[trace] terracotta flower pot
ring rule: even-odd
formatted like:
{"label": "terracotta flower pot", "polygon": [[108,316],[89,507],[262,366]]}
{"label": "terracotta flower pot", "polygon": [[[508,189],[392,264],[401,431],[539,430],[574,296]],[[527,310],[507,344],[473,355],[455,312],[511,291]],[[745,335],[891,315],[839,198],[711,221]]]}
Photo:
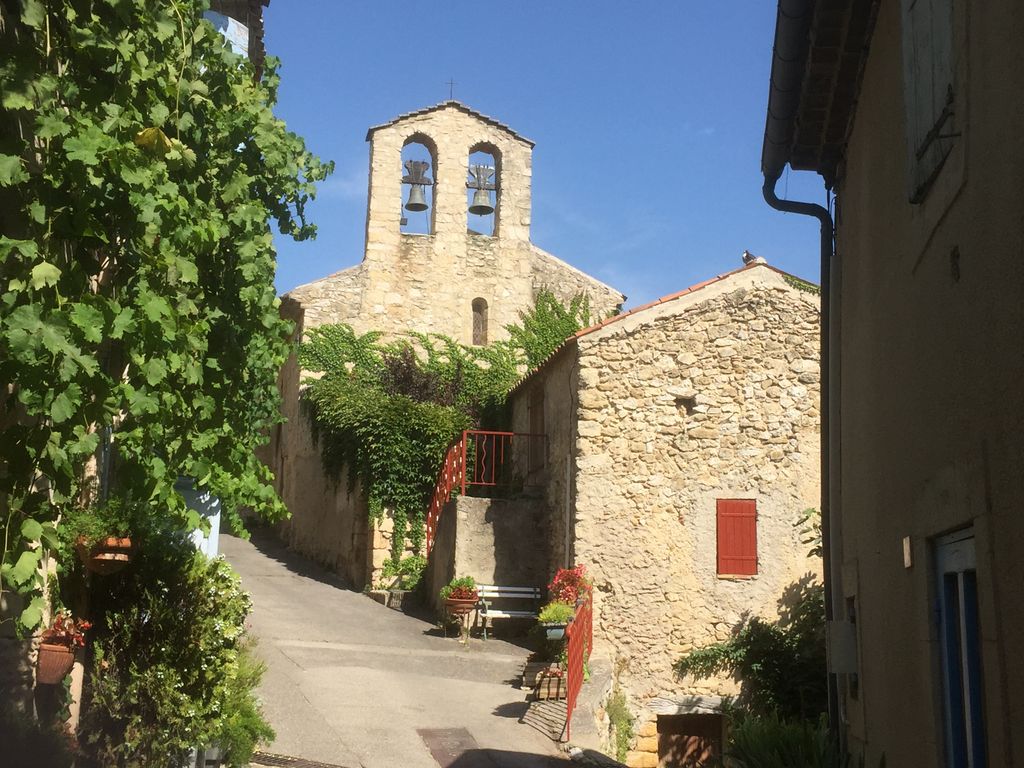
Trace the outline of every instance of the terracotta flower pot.
{"label": "terracotta flower pot", "polygon": [[444,603],[449,613],[454,616],[463,616],[474,610],[478,602],[478,596],[470,598],[445,598]]}
{"label": "terracotta flower pot", "polygon": [[59,684],[70,671],[74,663],[75,657],[75,651],[71,646],[44,642],[40,646],[38,652],[36,680],[40,684]]}
{"label": "terracotta flower pot", "polygon": [[84,537],[79,537],[76,542],[76,550],[86,569],[98,574],[109,574],[120,570],[130,562],[133,554],[133,543],[130,537],[111,537],[100,538],[90,547]]}

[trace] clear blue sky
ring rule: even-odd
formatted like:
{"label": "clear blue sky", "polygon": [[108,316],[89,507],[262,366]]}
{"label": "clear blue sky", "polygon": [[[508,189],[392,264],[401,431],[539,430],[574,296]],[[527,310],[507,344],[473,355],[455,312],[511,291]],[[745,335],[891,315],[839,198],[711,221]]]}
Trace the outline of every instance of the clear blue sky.
{"label": "clear blue sky", "polygon": [[[745,248],[787,271],[818,282],[817,221],[771,210],[761,199],[760,157],[776,6],[767,0],[701,3],[666,0],[641,4],[619,0],[518,0],[514,2],[273,0],[265,14],[267,51],[282,59],[279,116],[321,156],[338,164],[310,211],[320,230],[317,240],[298,243],[280,237],[277,288],[282,292],[361,261],[363,251],[368,160],[367,127],[448,98],[448,79],[455,79],[455,98],[500,120],[536,142],[533,165],[533,243],[625,292],[632,307],[741,265],[740,255]],[[824,190],[817,176],[793,173],[780,181],[779,195],[824,202]]]}

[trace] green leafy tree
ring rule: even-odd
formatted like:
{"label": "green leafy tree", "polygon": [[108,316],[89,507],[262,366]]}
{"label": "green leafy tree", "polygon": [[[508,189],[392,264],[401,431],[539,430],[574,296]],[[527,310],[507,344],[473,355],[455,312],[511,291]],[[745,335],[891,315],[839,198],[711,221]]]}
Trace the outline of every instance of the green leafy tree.
{"label": "green leafy tree", "polygon": [[42,606],[37,563],[54,541],[54,527],[63,512],[81,502],[87,465],[101,446],[115,454],[117,492],[148,501],[155,514],[182,530],[202,524],[173,488],[178,476],[190,476],[222,498],[227,522],[240,531],[239,508],[250,507],[273,519],[286,514],[253,450],[279,415],[275,376],[286,355],[288,326],[279,318],[274,287],[275,253],[267,220],[298,241],[315,235],[304,214],[315,183],[330,171],[272,113],[277,87],[276,61],[269,60],[260,79],[202,17],[202,0],[22,0],[19,15],[0,3],[0,522],[3,541],[0,587],[24,593],[29,601],[20,619],[23,629],[39,624]]}

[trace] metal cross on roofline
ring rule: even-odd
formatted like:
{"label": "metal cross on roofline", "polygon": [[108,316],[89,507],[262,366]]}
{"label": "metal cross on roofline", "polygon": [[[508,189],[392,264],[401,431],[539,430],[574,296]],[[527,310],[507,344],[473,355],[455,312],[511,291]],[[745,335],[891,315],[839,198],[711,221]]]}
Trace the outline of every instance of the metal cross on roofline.
{"label": "metal cross on roofline", "polygon": [[453,98],[453,90],[456,83],[452,78],[446,83],[449,87],[449,99],[452,100]]}
{"label": "metal cross on roofline", "polygon": [[495,172],[494,168],[483,164],[475,164],[470,166],[469,173],[472,179],[466,182],[467,188],[474,189],[495,190],[496,186],[492,180],[494,176]]}

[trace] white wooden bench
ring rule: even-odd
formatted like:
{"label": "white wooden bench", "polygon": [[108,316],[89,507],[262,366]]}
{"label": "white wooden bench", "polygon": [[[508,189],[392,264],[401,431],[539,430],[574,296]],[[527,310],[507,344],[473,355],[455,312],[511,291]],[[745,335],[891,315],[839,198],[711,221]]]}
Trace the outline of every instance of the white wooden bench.
{"label": "white wooden bench", "polygon": [[[538,608],[541,597],[541,590],[536,587],[515,587],[477,584],[478,599],[478,615],[483,622],[484,640],[487,640],[488,625],[490,620],[498,618],[538,618]],[[531,601],[531,610],[498,608],[492,606],[493,600],[499,600]]]}

